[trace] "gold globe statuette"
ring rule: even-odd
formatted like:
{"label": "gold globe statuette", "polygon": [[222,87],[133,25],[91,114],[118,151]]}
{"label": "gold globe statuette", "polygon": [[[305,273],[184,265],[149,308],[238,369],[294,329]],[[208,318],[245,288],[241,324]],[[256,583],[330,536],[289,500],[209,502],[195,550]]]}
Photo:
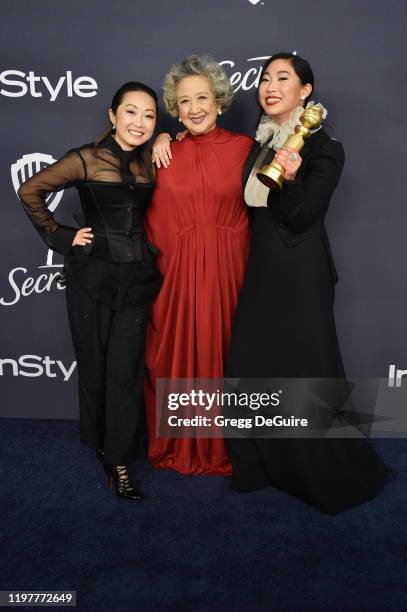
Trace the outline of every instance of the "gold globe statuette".
{"label": "gold globe statuette", "polygon": [[[305,139],[310,136],[310,131],[319,127],[322,122],[323,109],[320,104],[315,104],[306,109],[299,118],[300,124],[295,127],[295,133],[288,137],[283,146],[291,147],[299,151],[303,148]],[[274,159],[271,163],[260,168],[257,172],[257,178],[265,185],[272,190],[281,189],[285,178],[283,167]]]}

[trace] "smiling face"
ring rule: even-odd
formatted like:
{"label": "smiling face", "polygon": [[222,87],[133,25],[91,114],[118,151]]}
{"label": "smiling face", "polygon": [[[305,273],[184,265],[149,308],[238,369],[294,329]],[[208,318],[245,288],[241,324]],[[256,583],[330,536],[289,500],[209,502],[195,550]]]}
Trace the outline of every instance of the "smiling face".
{"label": "smiling face", "polygon": [[208,133],[216,127],[216,123],[218,112],[215,96],[213,92],[209,81],[207,77],[198,75],[194,75],[183,78],[177,85],[176,90],[177,105],[180,119],[186,128],[194,135],[202,135]]}
{"label": "smiling face", "polygon": [[122,100],[115,113],[109,108],[109,114],[110,120],[115,127],[114,137],[118,144],[125,150],[131,150],[145,143],[152,137],[156,124],[157,111],[154,99],[149,95],[142,91],[135,91],[125,93]]}
{"label": "smiling face", "polygon": [[260,103],[265,113],[280,123],[286,121],[296,106],[303,106],[304,99],[308,97],[312,90],[312,84],[303,85],[295,71],[290,60],[284,59],[277,59],[269,64],[261,80],[258,91]]}

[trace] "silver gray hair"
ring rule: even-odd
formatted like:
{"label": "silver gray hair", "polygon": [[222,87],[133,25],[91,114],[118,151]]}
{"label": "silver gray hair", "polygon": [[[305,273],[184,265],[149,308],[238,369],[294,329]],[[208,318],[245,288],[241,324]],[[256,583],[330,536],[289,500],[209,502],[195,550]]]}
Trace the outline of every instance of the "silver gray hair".
{"label": "silver gray hair", "polygon": [[165,77],[163,85],[163,98],[167,111],[174,117],[178,116],[176,93],[176,89],[179,82],[184,78],[191,76],[204,76],[208,78],[215,97],[216,102],[222,111],[228,108],[232,100],[233,95],[233,91],[231,83],[224,70],[213,58],[206,56],[191,55],[182,61],[173,65],[168,72]]}

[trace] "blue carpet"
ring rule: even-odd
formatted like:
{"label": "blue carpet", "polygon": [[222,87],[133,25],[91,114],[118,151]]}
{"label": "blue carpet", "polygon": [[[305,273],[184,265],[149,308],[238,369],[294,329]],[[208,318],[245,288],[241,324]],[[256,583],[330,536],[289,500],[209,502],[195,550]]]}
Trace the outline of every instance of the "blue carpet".
{"label": "blue carpet", "polygon": [[138,504],[121,500],[109,493],[103,473],[92,452],[78,443],[77,422],[40,420],[0,419],[1,490],[1,590],[76,590],[79,611],[120,611],[268,611],[331,610],[356,611],[407,610],[407,473],[407,440],[374,440],[374,445],[392,469],[392,477],[381,495],[372,501],[334,517],[325,516],[294,498],[272,488],[246,494],[230,491],[228,477],[185,477],[170,471],[154,470],[145,460],[133,465],[147,498]]}

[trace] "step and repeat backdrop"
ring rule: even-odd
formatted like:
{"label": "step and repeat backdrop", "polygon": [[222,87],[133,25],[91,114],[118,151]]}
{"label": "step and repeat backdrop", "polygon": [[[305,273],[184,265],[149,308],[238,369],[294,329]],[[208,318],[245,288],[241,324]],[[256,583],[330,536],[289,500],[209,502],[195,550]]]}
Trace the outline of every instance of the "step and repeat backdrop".
{"label": "step and repeat backdrop", "polygon": [[[407,215],[405,177],[406,150],[402,134],[405,127],[406,86],[404,32],[407,14],[405,0],[317,0],[313,2],[265,0],[116,0],[40,0],[14,1],[1,6],[0,94],[2,143],[0,154],[1,225],[0,294],[0,415],[10,417],[55,418],[77,418],[76,365],[67,323],[64,290],[57,282],[63,259],[46,248],[25,215],[15,193],[22,180],[62,156],[68,149],[93,140],[107,128],[107,111],[113,92],[126,80],[142,80],[160,92],[163,78],[171,64],[193,53],[212,55],[225,67],[236,93],[232,108],[221,119],[222,127],[253,135],[257,111],[254,95],[262,63],[272,54],[282,50],[295,51],[310,61],[317,79],[313,99],[322,102],[329,110],[327,121],[332,134],[343,143],[346,154],[345,172],[333,199],[327,223],[340,278],[336,291],[337,326],[347,370],[351,376],[387,377],[390,365],[407,369],[407,322],[406,241]],[[80,204],[73,188],[49,198],[48,204],[60,222],[71,224]],[[176,128],[179,124],[167,117],[161,104],[159,130]]]}

